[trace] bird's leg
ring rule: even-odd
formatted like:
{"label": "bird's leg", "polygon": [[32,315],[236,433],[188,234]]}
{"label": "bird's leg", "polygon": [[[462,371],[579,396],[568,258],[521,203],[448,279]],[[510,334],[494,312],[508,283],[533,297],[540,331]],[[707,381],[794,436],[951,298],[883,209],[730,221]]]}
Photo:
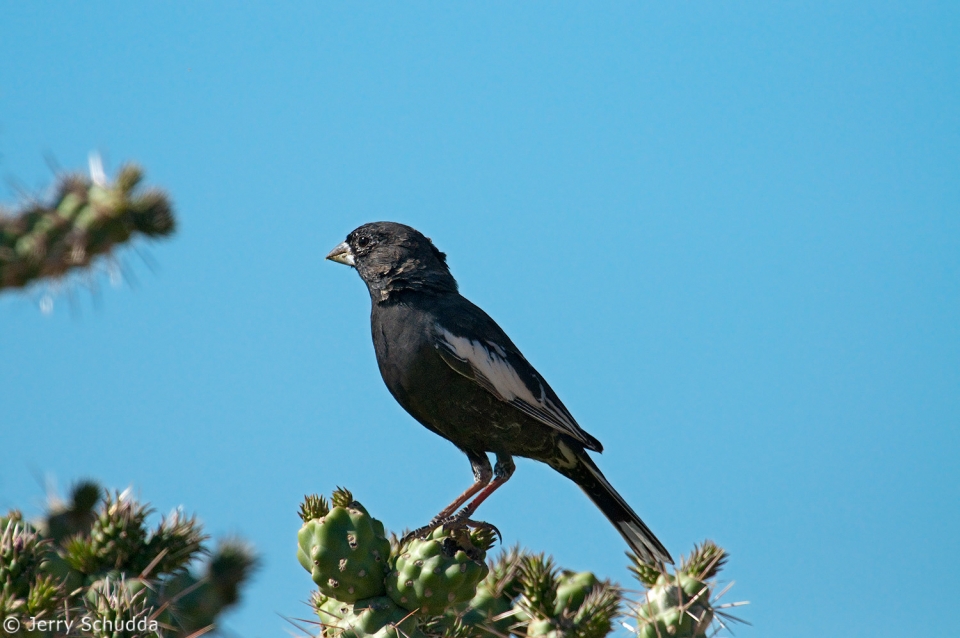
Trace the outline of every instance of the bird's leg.
{"label": "bird's leg", "polygon": [[[459,526],[466,525],[477,527],[484,527],[490,524],[473,522],[470,517],[476,510],[480,504],[509,479],[515,471],[515,463],[510,455],[502,454],[497,454],[497,460],[494,470],[494,479],[484,487],[468,505],[455,514],[442,521],[446,529],[453,529]],[[499,531],[494,527],[498,535]]]}
{"label": "bird's leg", "polygon": [[[450,518],[452,513],[456,511],[461,505],[490,483],[495,474],[485,453],[476,454],[471,452],[467,452],[474,476],[474,483],[451,503],[435,516],[428,524],[409,533],[403,538],[403,542],[414,537],[423,538]],[[497,467],[499,468],[500,462],[498,455]]]}
{"label": "bird's leg", "polygon": [[[448,517],[454,512],[465,502],[488,485],[495,476],[495,472],[491,467],[489,460],[485,454],[475,455],[468,452],[468,458],[470,461],[474,476],[474,483],[451,503],[435,516],[432,522],[441,522]],[[498,468],[499,466],[499,456],[498,458]]]}

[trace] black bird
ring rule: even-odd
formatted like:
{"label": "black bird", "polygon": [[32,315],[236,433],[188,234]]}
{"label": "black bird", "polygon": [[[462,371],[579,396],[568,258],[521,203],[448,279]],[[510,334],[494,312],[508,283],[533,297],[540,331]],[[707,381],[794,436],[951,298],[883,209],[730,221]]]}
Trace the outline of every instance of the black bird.
{"label": "black bird", "polygon": [[[638,557],[650,562],[673,562],[666,549],[606,479],[586,451],[603,452],[600,442],[581,428],[550,387],[492,318],[458,293],[458,286],[446,263],[446,257],[427,237],[411,227],[389,221],[361,225],[327,255],[327,259],[354,267],[368,287],[372,303],[371,319],[373,340],[381,375],[392,395],[422,425],[452,442],[469,457],[475,483],[436,516],[426,530],[445,524],[466,523],[481,502],[510,478],[515,468],[512,455],[543,461],[578,485],[614,525]],[[496,466],[492,468],[486,453],[496,454]],[[473,496],[473,500],[454,516],[454,512]]]}

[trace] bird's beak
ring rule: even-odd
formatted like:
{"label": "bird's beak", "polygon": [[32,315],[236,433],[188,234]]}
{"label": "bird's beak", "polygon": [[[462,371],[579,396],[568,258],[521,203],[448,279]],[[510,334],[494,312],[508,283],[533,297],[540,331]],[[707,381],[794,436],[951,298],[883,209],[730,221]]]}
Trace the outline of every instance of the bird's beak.
{"label": "bird's beak", "polygon": [[351,248],[346,242],[343,242],[336,246],[325,258],[349,266],[355,266],[355,261],[353,252]]}

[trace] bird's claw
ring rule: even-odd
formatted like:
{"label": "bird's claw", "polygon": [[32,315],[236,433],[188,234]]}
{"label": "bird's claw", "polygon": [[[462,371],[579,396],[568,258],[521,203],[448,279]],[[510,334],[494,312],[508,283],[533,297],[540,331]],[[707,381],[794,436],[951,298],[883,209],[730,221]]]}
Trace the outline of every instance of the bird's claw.
{"label": "bird's claw", "polygon": [[498,528],[493,524],[481,521],[476,521],[469,518],[470,513],[466,508],[453,515],[442,518],[436,517],[427,524],[406,534],[400,541],[401,546],[414,539],[424,540],[441,525],[445,531],[453,531],[467,528],[476,529],[484,529],[492,531],[496,534],[498,540],[502,545],[502,535]]}
{"label": "bird's claw", "polygon": [[502,544],[502,534],[496,526],[490,523],[482,521],[476,521],[469,518],[462,511],[456,515],[449,517],[442,523],[445,531],[449,531],[467,528],[489,530],[495,533],[499,542]]}
{"label": "bird's claw", "polygon": [[400,539],[400,544],[404,545],[410,541],[415,539],[424,540],[438,527],[442,524],[442,521],[432,521],[425,526],[416,529],[409,532]]}

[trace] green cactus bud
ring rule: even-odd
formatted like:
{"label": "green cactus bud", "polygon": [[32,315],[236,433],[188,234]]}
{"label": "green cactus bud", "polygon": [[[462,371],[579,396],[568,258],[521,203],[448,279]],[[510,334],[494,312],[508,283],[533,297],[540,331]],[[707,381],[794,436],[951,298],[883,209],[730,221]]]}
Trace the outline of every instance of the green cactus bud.
{"label": "green cactus bud", "polygon": [[455,608],[455,615],[461,618],[464,624],[485,629],[485,633],[495,635],[499,634],[504,635],[509,634],[511,629],[517,622],[516,614],[510,613],[513,609],[513,601],[505,595],[497,595],[486,586],[486,580],[478,586],[476,595],[466,604]]}
{"label": "green cactus bud", "polygon": [[706,636],[716,613],[711,604],[711,589],[706,579],[715,576],[726,560],[727,553],[711,541],[706,541],[695,548],[688,559],[682,559],[680,568],[673,574],[661,573],[652,585],[644,582],[647,590],[637,606],[638,634],[641,638],[652,638],[658,636],[670,636],[674,638],[702,638]]}
{"label": "green cactus bud", "polygon": [[520,562],[520,579],[523,587],[518,604],[521,610],[531,618],[551,618],[556,604],[556,599],[558,580],[558,571],[551,557],[547,557],[542,553],[538,555],[525,556]]}
{"label": "green cactus bud", "polygon": [[657,565],[651,564],[646,562],[631,552],[626,553],[632,564],[627,567],[641,583],[647,588],[653,587],[662,573],[664,573],[662,567]]}
{"label": "green cactus bud", "polygon": [[706,540],[701,545],[696,545],[689,558],[682,561],[680,571],[701,580],[707,580],[713,578],[726,562],[729,556],[726,551],[711,540]]}
{"label": "green cactus bud", "polygon": [[562,574],[558,580],[555,607],[554,611],[555,615],[560,615],[566,612],[571,615],[579,609],[587,595],[599,582],[595,575],[590,572],[575,573],[567,571]]}
{"label": "green cactus bud", "polygon": [[74,570],[82,574],[93,574],[100,570],[101,566],[101,562],[97,552],[90,538],[80,534],[68,540],[65,545],[63,551],[63,557],[70,569]]}
{"label": "green cactus bud", "polygon": [[[340,601],[325,595],[317,591],[312,594],[311,603],[318,617],[322,627],[334,629],[338,631],[346,626],[353,611],[353,604]],[[324,631],[325,636],[328,632]]]}
{"label": "green cactus bud", "polygon": [[37,574],[47,559],[49,541],[42,539],[33,527],[19,519],[16,514],[8,517],[6,524],[0,534],[0,586],[7,590],[10,597],[18,599],[26,599],[36,579]]}
{"label": "green cactus bud", "polygon": [[481,585],[495,595],[502,596],[512,600],[520,594],[523,588],[520,578],[522,561],[528,555],[517,545],[507,550],[503,550],[490,566],[490,573]]}
{"label": "green cactus bud", "polygon": [[124,577],[118,580],[106,578],[92,586],[83,601],[86,609],[85,616],[90,624],[93,638],[132,638],[158,632],[160,623],[152,616],[153,608],[147,604],[147,589],[134,585],[129,587]]}
{"label": "green cactus bud", "polygon": [[339,489],[332,498],[335,505],[323,518],[307,520],[298,534],[298,559],[303,567],[310,572],[321,593],[341,601],[350,602],[381,595],[383,591],[383,577],[387,570],[390,544],[385,535],[382,523],[371,517],[362,506],[354,500],[348,491]]}
{"label": "green cactus bud", "polygon": [[105,499],[90,531],[90,546],[97,561],[97,570],[129,568],[132,562],[145,546],[147,538],[145,520],[150,511],[147,507],[142,506],[133,499],[128,492],[118,493],[112,496],[108,494]]}
{"label": "green cactus bud", "polygon": [[[485,553],[458,539],[456,532],[447,532],[440,526],[424,540],[414,539],[401,548],[393,569],[386,578],[386,587],[388,595],[403,608],[423,614],[442,614],[447,607],[471,600],[476,594],[477,586],[489,571],[484,561]],[[479,555],[470,556],[479,550]]]}
{"label": "green cactus bud", "polygon": [[202,531],[196,517],[186,517],[180,510],[176,510],[163,519],[157,528],[153,531],[141,550],[132,562],[130,571],[148,576],[158,576],[171,574],[183,569],[197,556],[204,552],[203,543],[209,538]]}
{"label": "green cactus bud", "polygon": [[398,606],[388,597],[383,596],[360,601],[354,604],[352,618],[349,624],[340,634],[340,638],[426,638],[417,627],[417,622],[413,615],[406,610]]}
{"label": "green cactus bud", "polygon": [[73,220],[86,203],[85,193],[70,192],[66,192],[56,205],[57,214],[67,220]]}
{"label": "green cactus bud", "polygon": [[137,186],[141,181],[143,177],[143,172],[141,168],[134,164],[127,164],[122,166],[116,178],[115,187],[122,195],[129,195]]}
{"label": "green cactus bud", "polygon": [[[108,589],[112,588],[116,589],[115,594],[119,591],[116,587],[121,587],[132,597],[144,590],[149,590],[149,580],[130,576],[119,570],[111,570],[104,573],[88,576],[86,580],[86,598],[89,603],[96,604],[100,596]],[[149,597],[149,591],[143,595]]]}
{"label": "green cactus bud", "polygon": [[329,505],[324,496],[314,494],[305,496],[300,508],[299,515],[304,523],[314,519],[318,519],[322,518],[328,514],[330,509]]}
{"label": "green cactus bud", "polygon": [[29,590],[26,601],[26,610],[32,618],[49,618],[61,608],[66,594],[63,585],[57,578],[50,574],[43,575],[39,574]]}
{"label": "green cactus bud", "polygon": [[348,508],[354,501],[352,493],[344,487],[337,487],[332,496],[331,501],[334,507]]}

